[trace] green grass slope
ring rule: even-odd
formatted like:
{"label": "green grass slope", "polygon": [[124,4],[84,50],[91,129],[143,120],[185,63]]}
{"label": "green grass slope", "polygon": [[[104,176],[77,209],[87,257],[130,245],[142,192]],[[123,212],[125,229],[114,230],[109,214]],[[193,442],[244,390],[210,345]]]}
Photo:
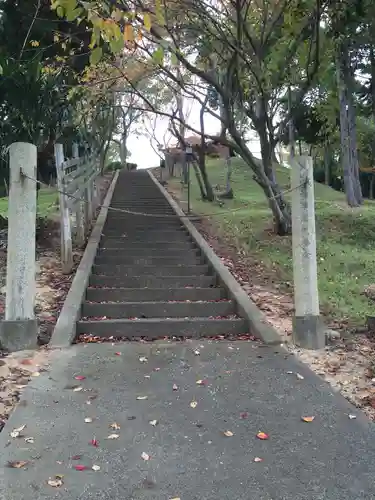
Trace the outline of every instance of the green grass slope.
{"label": "green grass slope", "polygon": [[[58,205],[56,204],[58,197],[56,190],[52,188],[44,188],[39,191],[38,200],[37,211],[38,217],[47,217],[54,213],[58,210]],[[7,217],[8,207],[8,198],[3,196],[0,200],[0,216]]]}
{"label": "green grass slope", "polygon": [[[317,244],[320,302],[325,313],[338,320],[346,321],[351,325],[363,324],[367,315],[375,312],[373,306],[363,294],[364,287],[375,281],[375,203],[368,201],[360,209],[351,209],[346,205],[344,195],[324,185],[315,182]],[[195,213],[207,216],[220,234],[224,235],[246,254],[262,262],[263,266],[281,282],[292,282],[292,261],[291,238],[275,236],[272,231],[272,216],[263,192],[252,178],[252,173],[240,159],[234,159],[232,182],[235,197],[234,201],[225,201],[225,206],[221,208],[218,205],[201,201],[193,171],[191,193],[192,209]],[[208,160],[209,177],[213,185],[220,185],[222,189],[225,184],[225,169],[221,160]],[[290,187],[289,170],[279,167],[277,176],[281,186],[286,190]],[[187,189],[181,191],[179,178],[168,181],[182,201],[187,199]],[[289,192],[286,197],[290,199]]]}

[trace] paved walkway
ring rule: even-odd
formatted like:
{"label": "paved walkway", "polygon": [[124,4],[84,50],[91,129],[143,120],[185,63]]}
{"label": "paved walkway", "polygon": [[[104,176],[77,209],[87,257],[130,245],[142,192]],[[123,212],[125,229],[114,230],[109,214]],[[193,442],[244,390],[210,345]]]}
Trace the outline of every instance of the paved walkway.
{"label": "paved walkway", "polygon": [[[34,379],[25,394],[25,402],[15,411],[0,437],[1,460],[0,497],[7,500],[37,500],[41,499],[82,500],[106,499],[117,500],[165,500],[179,498],[183,500],[346,500],[375,499],[375,434],[373,425],[342,398],[332,394],[328,386],[279,348],[263,347],[254,342],[208,342],[191,341],[182,343],[145,343],[76,345],[66,350],[53,352],[51,370]],[[10,430],[26,423],[24,438],[10,438]],[[62,475],[63,486],[55,488],[47,484],[47,478]],[[8,468],[7,461],[30,460],[22,469]],[[256,439],[259,431],[269,434],[269,440]],[[305,423],[300,416],[315,416],[314,422]],[[88,470],[76,471],[74,465],[86,465]],[[34,443],[26,443],[25,437],[34,437]],[[120,426],[119,430],[108,427],[115,422]],[[118,439],[108,439],[109,434],[118,434]],[[73,386],[80,384],[82,391],[74,391]],[[77,375],[87,377],[81,381],[74,380]],[[99,471],[91,470],[92,465],[101,466]],[[197,385],[199,378],[207,383],[202,386]],[[357,414],[357,419],[349,419],[349,414]],[[230,431],[234,436],[225,436],[223,431]],[[142,453],[149,455],[149,460],[142,459]],[[91,444],[92,439],[97,439],[97,447]],[[255,456],[264,459],[256,463]],[[149,424],[157,419],[157,426]]]}

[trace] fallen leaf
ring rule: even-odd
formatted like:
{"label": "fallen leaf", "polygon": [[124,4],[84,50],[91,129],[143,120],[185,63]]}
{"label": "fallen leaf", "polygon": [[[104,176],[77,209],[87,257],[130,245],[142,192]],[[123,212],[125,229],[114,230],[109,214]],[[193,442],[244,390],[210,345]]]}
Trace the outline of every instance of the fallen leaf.
{"label": "fallen leaf", "polygon": [[34,438],[32,437],[26,437],[25,440],[26,443],[33,444],[34,442]]}
{"label": "fallen leaf", "polygon": [[196,408],[198,403],[196,402],[198,401],[191,401],[190,406],[192,408]]}
{"label": "fallen leaf", "polygon": [[148,423],[150,423],[150,425],[155,426],[159,423],[158,422],[157,420],[152,420]]}
{"label": "fallen leaf", "polygon": [[10,434],[10,435],[12,438],[16,438],[20,436],[22,431],[25,429],[26,425],[23,425],[19,427],[12,430]]}
{"label": "fallen leaf", "polygon": [[178,386],[175,384],[174,383],[172,387],[173,391],[177,391],[178,390]]}
{"label": "fallen leaf", "polygon": [[233,432],[229,431],[231,430],[227,430],[222,433],[227,437],[232,437],[234,435]]}
{"label": "fallen leaf", "polygon": [[47,484],[53,487],[61,487],[63,484],[63,476],[59,475],[56,475],[55,478],[49,478],[49,481],[48,479]]}
{"label": "fallen leaf", "polygon": [[168,500],[181,500],[180,497],[173,497],[175,498],[171,498]]}
{"label": "fallen leaf", "polygon": [[313,416],[304,416],[300,418],[303,419],[301,420],[308,423],[313,422],[313,420],[316,418]]}
{"label": "fallen leaf", "polygon": [[39,377],[40,376],[40,372],[36,371],[37,372],[34,372],[30,375],[34,377]]}
{"label": "fallen leaf", "polygon": [[143,460],[147,461],[151,458],[150,457],[147,453],[143,452],[142,451],[141,457]]}
{"label": "fallen leaf", "polygon": [[139,361],[142,363],[146,363],[148,361],[147,357],[143,356],[141,356],[140,358],[139,356]]}
{"label": "fallen leaf", "polygon": [[23,359],[22,361],[21,359],[21,364],[24,365],[32,365],[33,363],[34,362],[30,359]]}
{"label": "fallen leaf", "polygon": [[83,471],[88,469],[88,467],[84,465],[74,465],[73,468],[78,471]]}
{"label": "fallen leaf", "polygon": [[90,417],[87,417],[84,419],[85,423],[92,423],[93,421],[94,420]]}
{"label": "fallen leaf", "polygon": [[204,386],[207,385],[207,380],[202,379],[198,379],[200,380],[197,380],[196,384],[200,386]]}
{"label": "fallen leaf", "polygon": [[102,468],[101,467],[97,465],[93,465],[92,468],[93,469],[91,470],[98,471]]}
{"label": "fallen leaf", "polygon": [[98,447],[98,440],[97,442],[96,438],[93,438],[90,442],[91,445],[95,447]]}
{"label": "fallen leaf", "polygon": [[119,435],[117,434],[111,434],[106,438],[109,439],[118,439],[119,437]]}
{"label": "fallen leaf", "polygon": [[156,372],[160,371],[160,369],[161,368],[157,367],[155,368],[154,369],[155,373]]}
{"label": "fallen leaf", "polygon": [[81,375],[80,375],[73,377],[77,380],[81,381],[86,379],[86,377]]}
{"label": "fallen leaf", "polygon": [[80,460],[82,457],[82,455],[75,455],[71,457],[71,460]]}
{"label": "fallen leaf", "polygon": [[120,429],[120,425],[117,423],[115,422],[111,424],[110,423],[109,427],[115,430],[119,430]]}
{"label": "fallen leaf", "polygon": [[137,396],[137,398],[135,399],[140,400],[147,400],[148,398],[148,396]]}
{"label": "fallen leaf", "polygon": [[260,431],[256,436],[258,439],[263,440],[267,440],[269,439],[269,435],[265,433]]}
{"label": "fallen leaf", "polygon": [[150,375],[144,375],[144,378],[149,379],[151,378]]}
{"label": "fallen leaf", "polygon": [[200,351],[197,349],[193,351],[196,356],[200,355]]}
{"label": "fallen leaf", "polygon": [[353,420],[351,419],[356,419],[357,418],[356,415],[350,414],[348,415],[349,419]]}
{"label": "fallen leaf", "polygon": [[304,380],[304,376],[300,375],[302,374],[296,373],[296,377],[300,380]]}
{"label": "fallen leaf", "polygon": [[79,392],[83,390],[83,387],[79,386],[77,387],[75,387],[73,388],[73,392]]}
{"label": "fallen leaf", "polygon": [[248,417],[248,412],[241,412],[240,414],[240,418],[243,419],[247,419]]}
{"label": "fallen leaf", "polygon": [[121,352],[115,352],[115,355],[120,356],[121,354]]}
{"label": "fallen leaf", "polygon": [[255,457],[254,460],[254,462],[262,462],[263,460],[263,459],[259,457]]}
{"label": "fallen leaf", "polygon": [[293,371],[288,371],[285,373],[289,374],[293,374]]}
{"label": "fallen leaf", "polygon": [[26,460],[22,460],[20,461],[9,461],[7,462],[7,466],[11,468],[15,468],[19,469],[24,467],[25,466],[30,462]]}

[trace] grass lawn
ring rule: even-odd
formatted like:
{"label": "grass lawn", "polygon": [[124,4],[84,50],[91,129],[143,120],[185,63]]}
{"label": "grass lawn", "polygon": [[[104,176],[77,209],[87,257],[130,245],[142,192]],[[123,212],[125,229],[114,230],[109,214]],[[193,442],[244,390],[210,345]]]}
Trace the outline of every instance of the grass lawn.
{"label": "grass lawn", "polygon": [[[316,182],[315,187],[318,266],[320,299],[322,311],[335,319],[347,322],[351,326],[363,324],[367,314],[374,314],[375,308],[362,293],[366,286],[375,282],[375,202],[366,201],[363,207],[356,209],[351,209],[346,205],[344,195]],[[201,201],[193,171],[192,176],[191,201],[192,209],[196,214],[207,215],[219,234],[224,235],[247,255],[262,262],[264,269],[281,282],[292,282],[292,261],[291,238],[275,236],[272,231],[272,216],[263,192],[252,178],[252,173],[241,160],[236,158],[233,162],[233,188],[236,199],[225,202],[225,206],[221,208],[215,204]],[[208,160],[208,169],[209,177],[213,185],[219,184],[223,190],[225,183],[225,171],[223,163],[219,160]],[[281,186],[287,190],[290,186],[289,173],[287,169],[280,168],[277,174]],[[168,181],[176,193],[181,190],[179,178]],[[187,200],[187,191],[185,187],[179,196],[181,200]],[[225,210],[241,208],[232,212]]]}
{"label": "grass lawn", "polygon": [[[58,205],[53,206],[57,200],[57,193],[55,189],[51,188],[43,188],[39,190],[38,198],[37,213],[39,217],[46,217],[58,210]],[[3,196],[0,200],[0,215],[3,217],[7,217],[8,207],[8,198]]]}

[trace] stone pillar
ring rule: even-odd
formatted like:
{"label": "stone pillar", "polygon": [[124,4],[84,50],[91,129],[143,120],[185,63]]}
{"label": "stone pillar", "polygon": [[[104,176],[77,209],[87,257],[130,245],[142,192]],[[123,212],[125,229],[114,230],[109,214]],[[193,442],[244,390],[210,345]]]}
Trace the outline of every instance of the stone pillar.
{"label": "stone pillar", "polygon": [[296,344],[304,348],[313,349],[325,348],[325,334],[323,325],[320,319],[317,276],[316,242],[314,196],[313,162],[311,157],[295,157],[292,162],[291,180],[292,196],[292,235],[293,257],[294,287],[295,315],[293,333],[293,339]]}
{"label": "stone pillar", "polygon": [[31,179],[37,179],[37,149],[33,144],[19,142],[10,145],[10,185],[8,205],[8,242],[6,288],[5,321],[2,322],[0,340],[2,348],[12,351],[35,348],[37,344],[37,322],[34,311],[36,290],[35,285],[35,279],[36,267],[35,263],[36,213],[37,200],[36,195],[36,181]]}

